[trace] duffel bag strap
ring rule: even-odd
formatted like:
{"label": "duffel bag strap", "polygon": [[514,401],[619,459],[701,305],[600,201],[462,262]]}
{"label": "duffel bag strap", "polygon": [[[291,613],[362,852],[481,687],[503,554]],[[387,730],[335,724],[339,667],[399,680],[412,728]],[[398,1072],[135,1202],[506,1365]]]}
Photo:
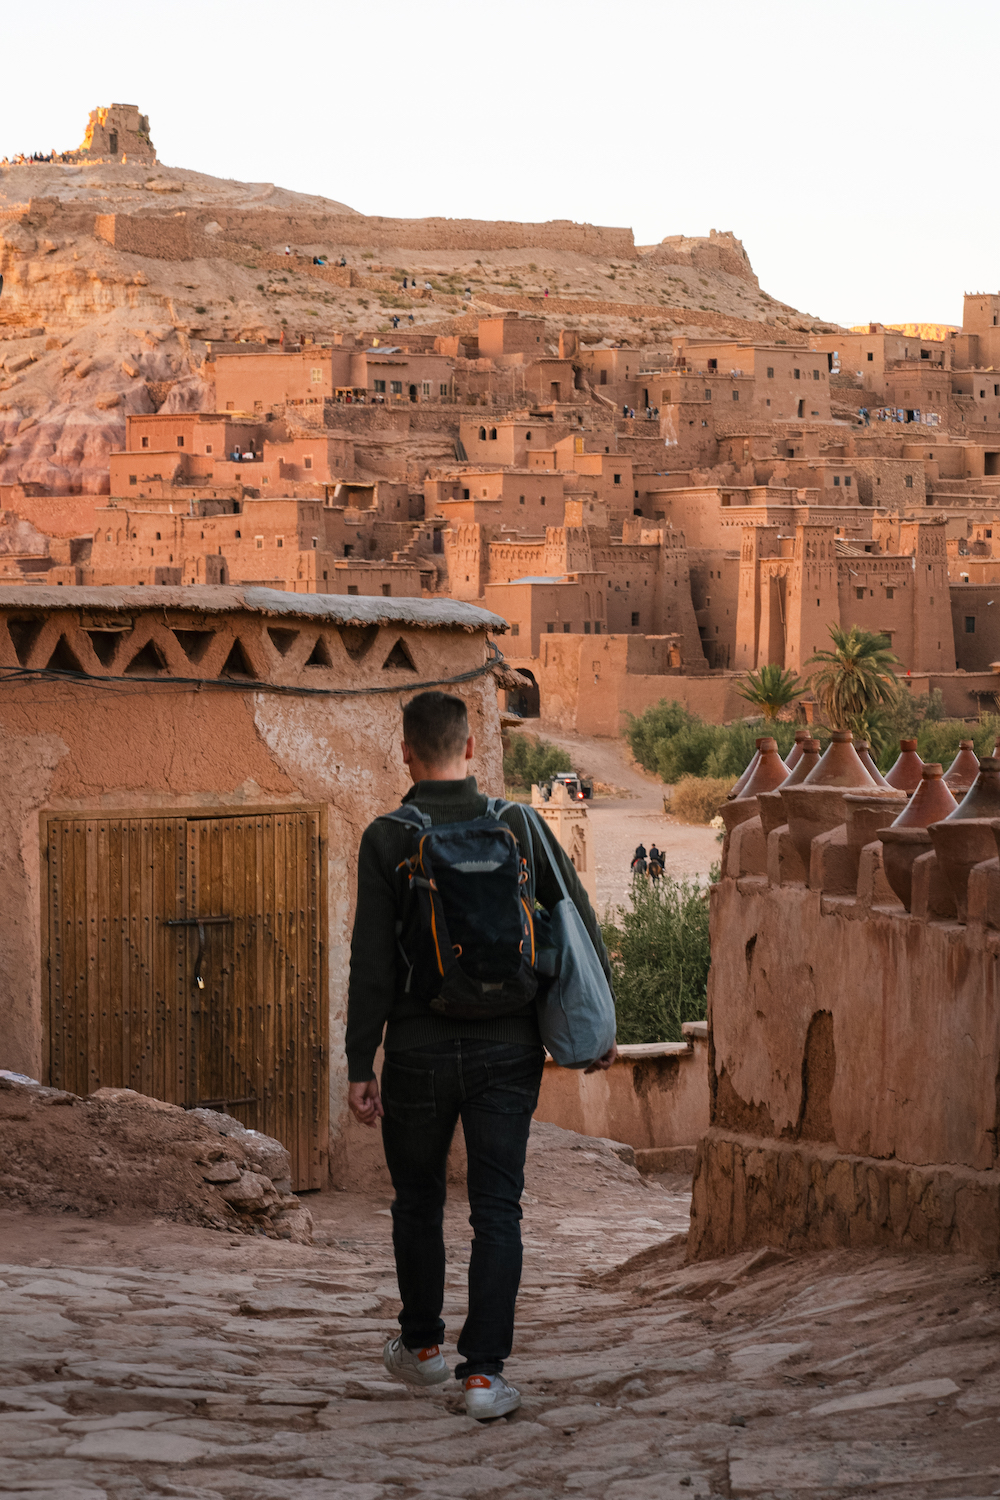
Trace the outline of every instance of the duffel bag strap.
{"label": "duffel bag strap", "polygon": [[[552,845],[560,848],[554,834],[551,833],[546,822],[532,806],[525,806],[523,810],[525,815],[531,824],[537,831],[543,846]],[[571,900],[558,860],[553,854],[549,858],[549,865],[560,889],[562,898]]]}

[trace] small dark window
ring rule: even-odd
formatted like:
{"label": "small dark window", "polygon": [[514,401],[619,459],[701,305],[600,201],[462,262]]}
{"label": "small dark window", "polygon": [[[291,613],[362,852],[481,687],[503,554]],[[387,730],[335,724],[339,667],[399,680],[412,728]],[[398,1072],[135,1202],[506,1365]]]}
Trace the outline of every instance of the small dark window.
{"label": "small dark window", "polygon": [[867,357],[868,362],[873,362],[874,356],[873,352],[868,352]]}
{"label": "small dark window", "polygon": [[851,487],[852,481],[851,476],[844,476],[844,483],[845,487]]}
{"label": "small dark window", "polygon": [[545,506],[546,502],[546,497],[541,495],[540,500],[541,506]]}
{"label": "small dark window", "polygon": [[886,597],[888,601],[894,598],[894,587],[886,587]]}
{"label": "small dark window", "polygon": [[176,440],[178,447],[184,447],[184,436],[178,436]]}
{"label": "small dark window", "polygon": [[965,616],[965,633],[975,633],[976,621],[974,616]]}
{"label": "small dark window", "polygon": [[515,637],[519,636],[519,622],[514,622],[511,626],[511,635]]}
{"label": "small dark window", "polygon": [[633,627],[638,627],[640,618],[639,612],[631,612],[631,623]]}
{"label": "small dark window", "polygon": [[148,449],[149,445],[149,436],[143,436],[141,440],[141,445],[143,449]]}
{"label": "small dark window", "polygon": [[137,475],[129,475],[129,485],[137,485]]}
{"label": "small dark window", "polygon": [[740,398],[739,397],[739,391],[734,389],[732,392],[732,398],[734,402],[738,402]]}
{"label": "small dark window", "polygon": [[801,377],[801,373],[799,368],[794,368],[793,372],[793,376],[795,380],[799,380]]}
{"label": "small dark window", "polygon": [[358,585],[347,585],[347,595],[358,595]]}
{"label": "small dark window", "polygon": [[470,490],[467,488],[463,488],[462,495],[462,499],[470,499]]}
{"label": "small dark window", "polygon": [[492,441],[497,439],[497,430],[495,427],[490,429],[489,438]]}
{"label": "small dark window", "polygon": [[912,475],[906,475],[904,481],[905,487],[912,488],[913,486],[913,479]]}
{"label": "small dark window", "polygon": [[839,487],[841,483],[841,479],[839,475],[834,475],[833,479],[833,483],[835,487]]}
{"label": "small dark window", "polygon": [[706,388],[704,391],[704,399],[710,402],[712,395],[711,389]]}
{"label": "small dark window", "polygon": [[525,503],[525,495],[520,495],[519,498],[519,504],[523,506]]}
{"label": "small dark window", "polygon": [[161,534],[158,530],[155,534],[155,538],[157,541],[161,540]]}
{"label": "small dark window", "polygon": [[615,485],[619,485],[621,482],[621,474],[613,474],[613,481]]}
{"label": "small dark window", "polygon": [[571,633],[571,622],[564,622],[562,628],[564,633]]}
{"label": "small dark window", "polygon": [[555,633],[555,626],[554,622],[547,622],[546,627],[546,633]]}
{"label": "small dark window", "polygon": [[585,621],[583,627],[583,631],[586,635],[591,633],[591,621]]}
{"label": "small dark window", "polygon": [[479,437],[480,441],[486,441],[487,435],[485,427],[480,427],[479,432]]}
{"label": "small dark window", "polygon": [[774,379],[774,367],[768,366],[766,371],[767,379]]}
{"label": "small dark window", "polygon": [[814,381],[818,381],[820,378],[820,372],[817,368],[812,371]]}
{"label": "small dark window", "polygon": [[865,589],[862,587],[856,587],[856,596],[859,600],[864,598],[865,594]]}

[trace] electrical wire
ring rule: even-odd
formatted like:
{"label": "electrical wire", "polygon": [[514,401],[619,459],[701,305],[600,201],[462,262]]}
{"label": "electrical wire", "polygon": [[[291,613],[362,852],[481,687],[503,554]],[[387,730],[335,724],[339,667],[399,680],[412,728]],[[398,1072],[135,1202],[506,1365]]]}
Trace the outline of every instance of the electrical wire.
{"label": "electrical wire", "polygon": [[389,686],[377,685],[353,688],[304,686],[227,678],[111,676],[99,677],[92,674],[55,668],[0,667],[0,683],[34,681],[62,682],[78,686],[133,690],[137,687],[190,687],[296,696],[338,697],[410,692],[461,684],[475,679],[506,664],[504,657],[492,640],[486,640],[490,656],[484,664],[460,674],[433,680]]}

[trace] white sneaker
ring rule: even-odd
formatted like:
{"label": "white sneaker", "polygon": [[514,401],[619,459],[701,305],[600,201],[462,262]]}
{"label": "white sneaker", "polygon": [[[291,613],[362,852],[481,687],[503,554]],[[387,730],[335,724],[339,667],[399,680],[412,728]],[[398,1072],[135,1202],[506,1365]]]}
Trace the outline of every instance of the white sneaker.
{"label": "white sneaker", "polygon": [[383,1354],[383,1362],[386,1369],[393,1376],[410,1385],[424,1387],[440,1383],[450,1378],[450,1371],[437,1345],[417,1350],[411,1350],[405,1347],[400,1336],[387,1342]]}
{"label": "white sneaker", "polygon": [[467,1414],[478,1420],[487,1420],[505,1415],[521,1406],[521,1393],[506,1381],[501,1374],[492,1375],[479,1374],[468,1377],[464,1384],[464,1395]]}

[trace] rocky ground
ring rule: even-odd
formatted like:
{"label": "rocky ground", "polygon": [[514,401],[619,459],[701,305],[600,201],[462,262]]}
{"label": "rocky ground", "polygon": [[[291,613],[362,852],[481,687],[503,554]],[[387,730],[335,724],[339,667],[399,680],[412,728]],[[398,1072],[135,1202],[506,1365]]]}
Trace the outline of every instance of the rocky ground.
{"label": "rocky ground", "polygon": [[208,1109],[185,1109],[127,1089],[101,1088],[85,1099],[64,1090],[43,1087],[21,1075],[0,1071],[0,1206],[76,1215],[96,1213],[148,1221],[157,1211],[179,1221],[250,1234],[310,1241],[311,1217],[291,1190],[289,1153],[277,1140],[246,1128],[227,1115]]}
{"label": "rocky ground", "polygon": [[[1000,1278],[994,1269],[956,1259],[837,1253],[790,1258],[768,1251],[684,1267],[687,1195],[681,1180],[644,1180],[604,1143],[539,1125],[532,1136],[525,1197],[525,1273],[515,1350],[507,1372],[524,1393],[523,1407],[510,1418],[481,1426],[465,1416],[455,1382],[420,1397],[387,1379],[379,1358],[397,1313],[386,1196],[330,1192],[309,1196],[319,1244],[307,1246],[174,1224],[11,1212],[0,1213],[0,1494],[7,1500],[153,1500],[379,1500],[506,1495],[522,1500],[581,1494],[617,1500],[799,1500],[898,1494],[912,1500],[955,1500],[1000,1493]],[[468,1229],[457,1189],[445,1219],[451,1266],[446,1311],[452,1341],[463,1313]]]}
{"label": "rocky ground", "polygon": [[648,849],[654,840],[665,855],[665,872],[677,880],[707,883],[711,865],[719,861],[721,849],[715,829],[686,823],[664,812],[664,798],[671,790],[632,761],[625,741],[580,735],[547,726],[544,719],[529,722],[525,732],[537,734],[567,750],[573,758],[574,769],[617,788],[621,796],[598,794],[588,808],[597,861],[596,877],[598,909],[602,912],[610,905],[625,902],[631,883],[630,865],[635,848],[641,840]]}

